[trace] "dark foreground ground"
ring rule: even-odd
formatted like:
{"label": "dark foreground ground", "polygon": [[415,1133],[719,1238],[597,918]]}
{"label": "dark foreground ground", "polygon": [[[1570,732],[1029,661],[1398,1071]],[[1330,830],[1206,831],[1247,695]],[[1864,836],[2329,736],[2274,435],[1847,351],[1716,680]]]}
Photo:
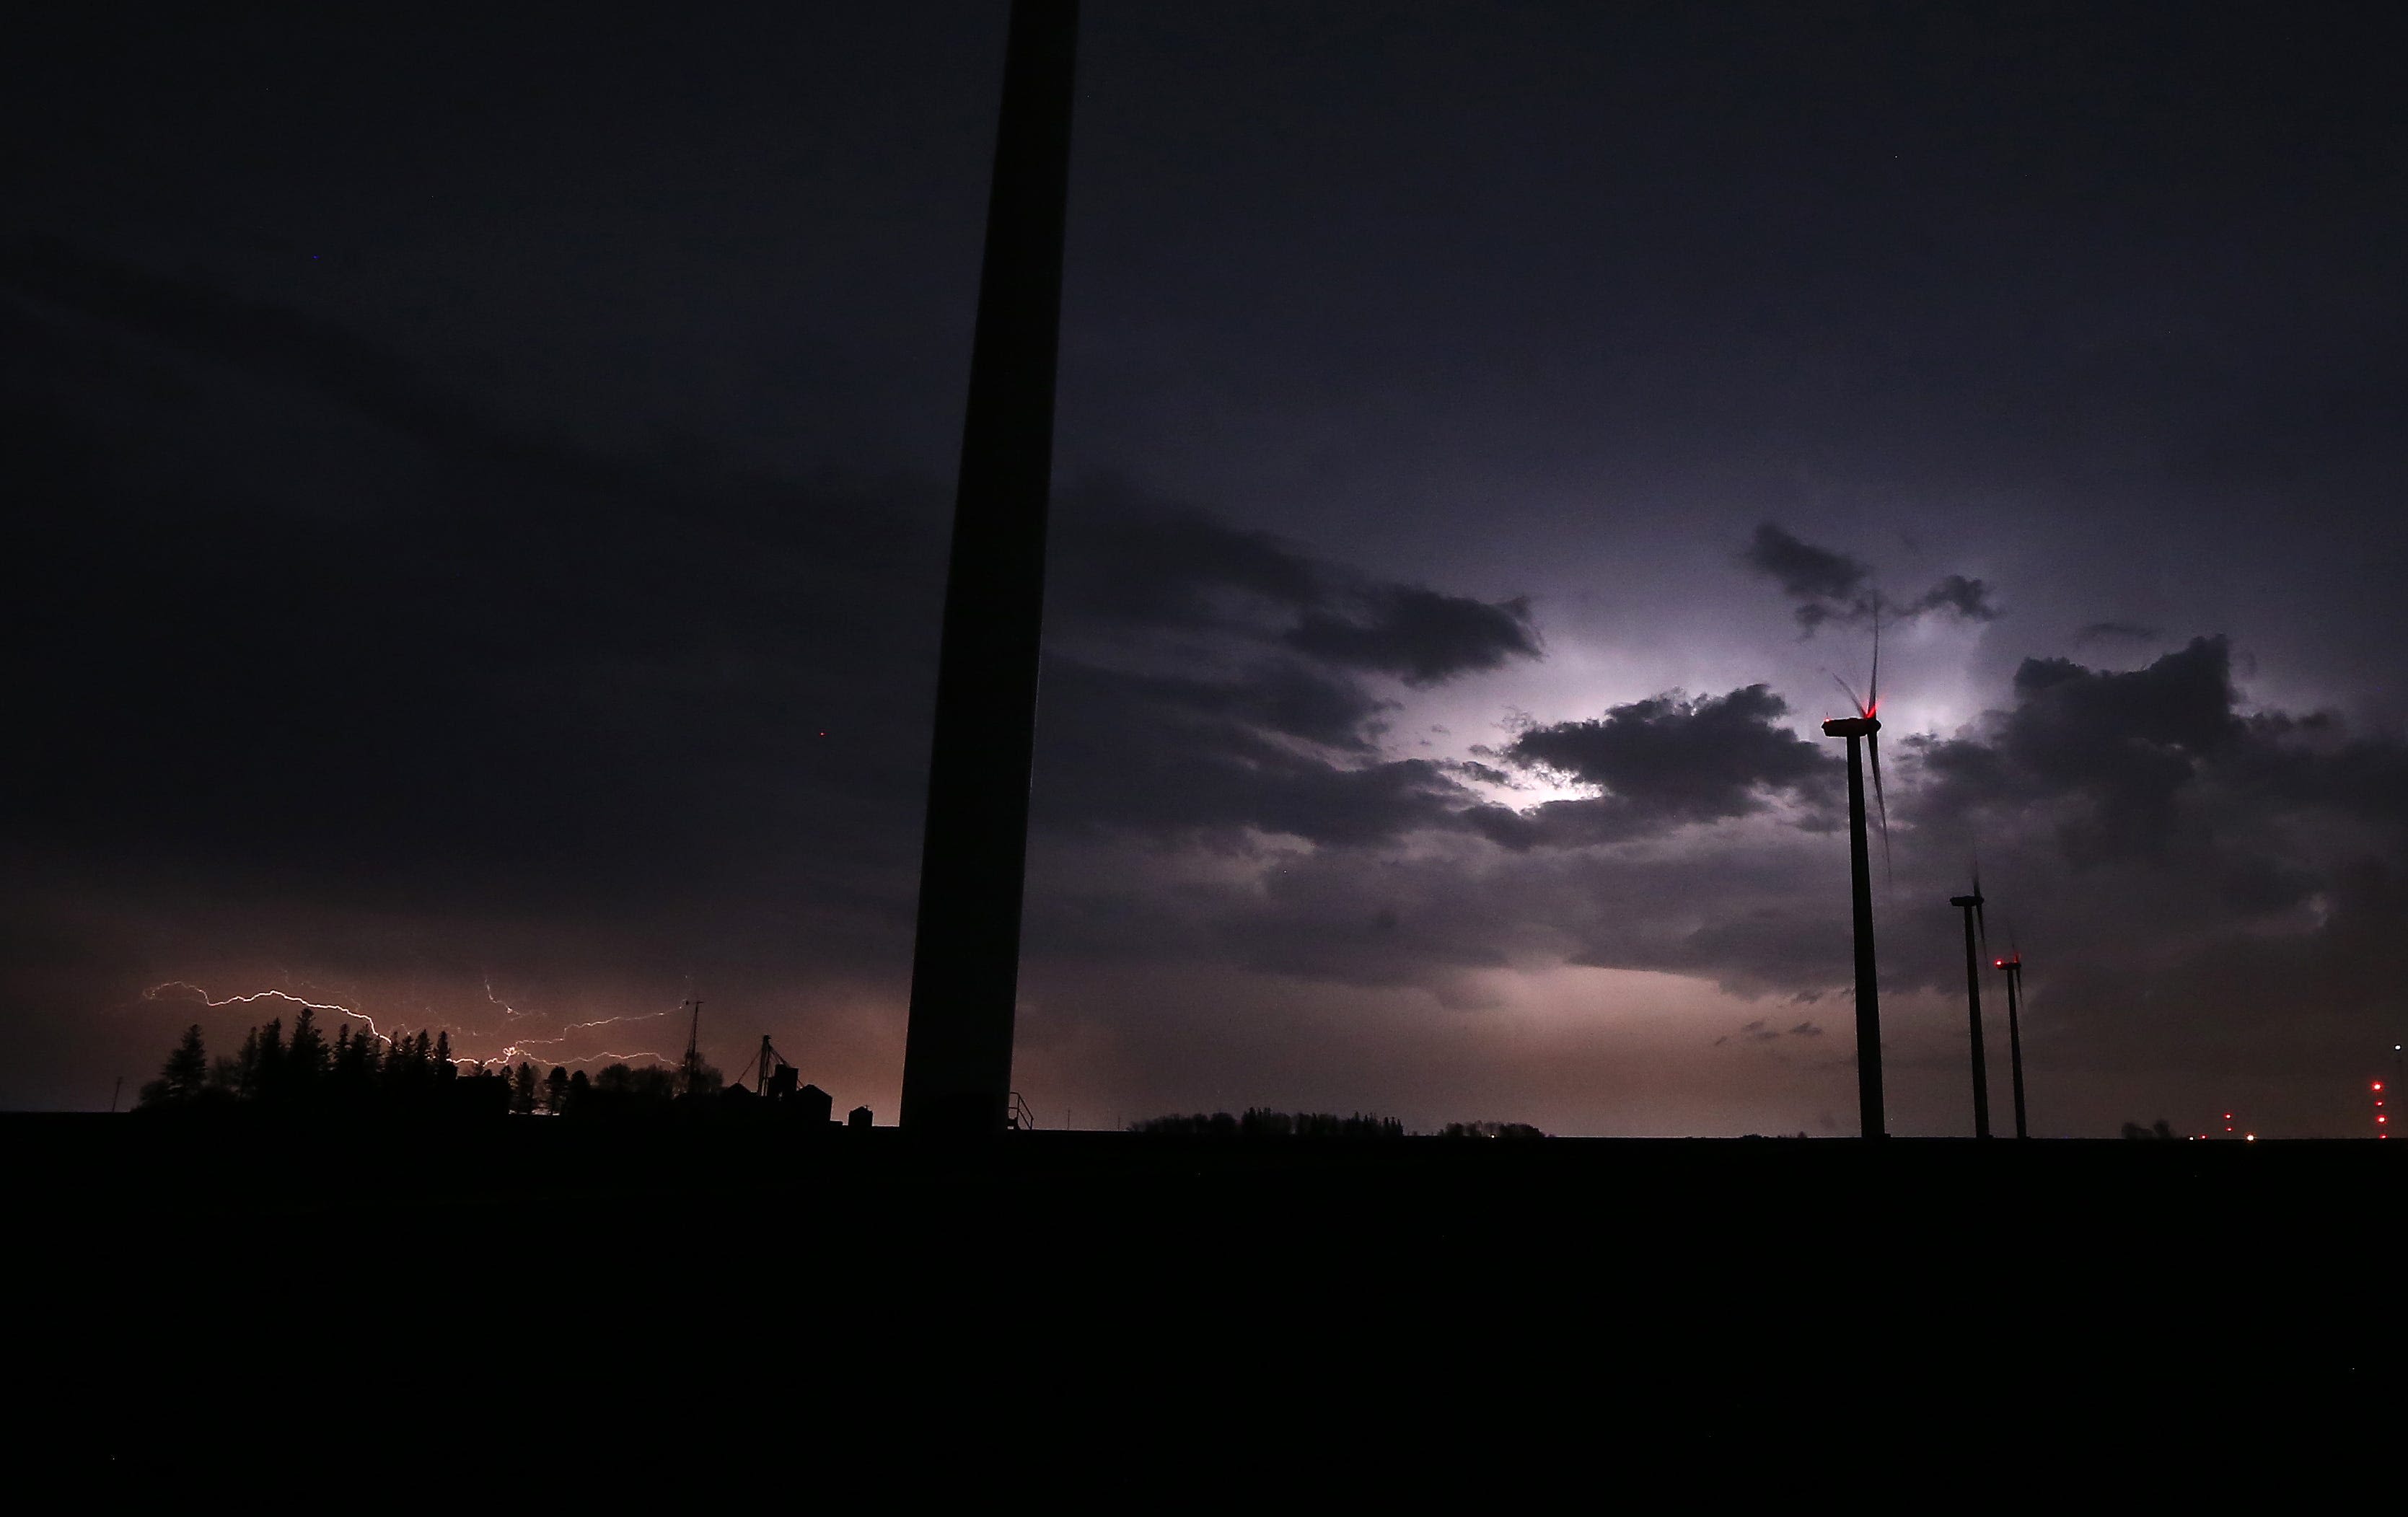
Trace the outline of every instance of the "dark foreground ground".
{"label": "dark foreground ground", "polygon": [[541,1416],[642,1445],[730,1414],[828,1430],[897,1417],[937,1444],[996,1412],[1070,1397],[1104,1416],[1198,1400],[1246,1410],[1498,1401],[1560,1410],[1644,1387],[1675,1402],[1764,1397],[1797,1405],[2119,1389],[2156,1401],[2399,1388],[2408,1144],[1714,1140],[1165,1140],[1106,1133],[1021,1133],[972,1151],[920,1148],[897,1133],[518,1121],[480,1127],[184,1123],[138,1118],[6,1116],[0,1134],[18,1202],[18,1381],[46,1386],[73,1439],[138,1446],[159,1427],[272,1426],[311,1417],[486,1438]]}

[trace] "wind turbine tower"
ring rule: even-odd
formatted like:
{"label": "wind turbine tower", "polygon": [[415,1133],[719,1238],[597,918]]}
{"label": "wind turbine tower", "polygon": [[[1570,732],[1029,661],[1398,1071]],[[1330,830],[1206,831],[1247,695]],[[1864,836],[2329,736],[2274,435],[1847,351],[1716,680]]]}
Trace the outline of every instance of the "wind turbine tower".
{"label": "wind turbine tower", "polygon": [[968,1137],[1003,1132],[1010,1088],[1039,671],[1078,5],[1075,0],[1015,0],[1010,14],[941,635],[902,1093],[901,1125],[922,1133]]}
{"label": "wind turbine tower", "polygon": [[1856,1021],[1861,1136],[1870,1139],[1886,1137],[1864,776],[1866,755],[1870,755],[1875,798],[1881,811],[1885,854],[1888,840],[1878,759],[1878,626],[1876,622],[1870,698],[1859,703],[1842,680],[1841,686],[1857,710],[1856,717],[1828,720],[1822,724],[1827,737],[1845,738],[1849,801],[1856,995]]}
{"label": "wind turbine tower", "polygon": [[2019,952],[2014,947],[2012,931],[2010,955],[1996,961],[1996,966],[2003,970],[2006,978],[2009,1017],[2013,1099],[2016,1138],[2021,1139],[2028,1138],[2023,1068],[2020,1052],[2019,1023],[2019,996],[2022,967]]}
{"label": "wind turbine tower", "polygon": [[1982,1027],[1975,924],[1984,906],[1976,870],[1972,894],[1950,898],[1950,904],[1959,909],[1963,916],[1976,1138],[1987,1139],[1992,1136],[1990,1132],[1985,1043]]}

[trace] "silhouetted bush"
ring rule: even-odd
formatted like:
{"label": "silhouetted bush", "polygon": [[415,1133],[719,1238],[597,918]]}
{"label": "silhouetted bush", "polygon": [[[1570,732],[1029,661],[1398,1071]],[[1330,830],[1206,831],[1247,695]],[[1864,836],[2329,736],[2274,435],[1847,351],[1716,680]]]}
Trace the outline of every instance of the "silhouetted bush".
{"label": "silhouetted bush", "polygon": [[1477,1122],[1451,1123],[1442,1129],[1439,1136],[1451,1138],[1520,1139],[1543,1138],[1547,1136],[1542,1130],[1529,1124],[1517,1123]]}
{"label": "silhouetted bush", "polygon": [[2161,1118],[2146,1128],[2135,1122],[2126,1122],[2121,1127],[2121,1135],[2125,1139],[2141,1140],[2154,1139],[2164,1140],[2177,1139],[2178,1135],[2174,1133],[2166,1120]]}

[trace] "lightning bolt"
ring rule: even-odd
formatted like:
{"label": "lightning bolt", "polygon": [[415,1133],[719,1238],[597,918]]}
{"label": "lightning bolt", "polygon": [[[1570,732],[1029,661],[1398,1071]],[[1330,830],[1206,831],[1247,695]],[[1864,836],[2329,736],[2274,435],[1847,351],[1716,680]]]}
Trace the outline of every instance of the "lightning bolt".
{"label": "lightning bolt", "polygon": [[319,1011],[333,1011],[366,1023],[371,1035],[389,1044],[394,1040],[379,1029],[373,1018],[362,1011],[335,1003],[319,1003],[280,989],[272,989],[218,999],[211,998],[202,987],[182,980],[170,980],[149,988],[141,994],[144,1000],[156,1000],[162,992],[173,989],[189,990],[201,996],[205,1005],[212,1009],[249,1004],[264,1000],[276,1000]]}
{"label": "lightning bolt", "polygon": [[[507,1061],[537,1049],[552,1046],[565,1041],[576,1031],[626,1023],[653,1021],[669,1016],[682,1007],[650,1013],[630,1013],[563,1024],[557,1036],[549,1038],[522,1039],[511,1042],[496,1057]],[[664,1055],[647,1052],[628,1054],[601,1054],[554,1061],[565,1065],[594,1062],[602,1058],[650,1058],[668,1063]]]}
{"label": "lightning bolt", "polygon": [[[363,1010],[338,1003],[315,1001],[283,989],[274,988],[222,998],[212,997],[204,988],[188,981],[168,980],[142,991],[144,1000],[157,1000],[166,992],[180,990],[194,994],[211,1009],[271,1001],[351,1018],[366,1023],[369,1033],[390,1047],[395,1039],[380,1029],[374,1018]],[[452,1063],[481,1071],[496,1062],[506,1067],[538,1050],[567,1041],[576,1031],[627,1023],[648,1022],[673,1016],[681,1006],[649,1013],[628,1013],[561,1024],[556,1037],[509,1040],[496,1054],[480,1057],[456,1054]],[[565,1058],[541,1054],[549,1062],[566,1066],[645,1060],[666,1065],[676,1061],[652,1051],[624,1052],[606,1051],[595,1054]],[[488,976],[483,986],[486,999],[510,1018],[542,1017],[539,1011],[522,1011],[494,995]],[[481,1031],[456,1027],[437,1021],[432,1030],[455,1032],[466,1036],[485,1036]]]}

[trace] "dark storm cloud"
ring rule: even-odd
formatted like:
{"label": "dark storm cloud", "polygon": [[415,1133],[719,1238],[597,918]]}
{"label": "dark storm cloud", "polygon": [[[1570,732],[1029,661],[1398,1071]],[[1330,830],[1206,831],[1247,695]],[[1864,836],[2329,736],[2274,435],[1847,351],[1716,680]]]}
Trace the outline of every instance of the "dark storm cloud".
{"label": "dark storm cloud", "polygon": [[1336,664],[1398,676],[1411,685],[1426,686],[1469,672],[1497,668],[1512,658],[1540,656],[1526,600],[1517,599],[1492,605],[1436,593],[1422,586],[1370,586],[1353,594],[1343,611],[1311,613],[1286,637],[1291,645]]}
{"label": "dark storm cloud", "polygon": [[1510,847],[1572,846],[1619,839],[1689,823],[1712,823],[1765,810],[1778,794],[1816,801],[1835,769],[1832,757],[1778,723],[1789,707],[1764,685],[1753,685],[1717,696],[1691,698],[1673,693],[1613,708],[1601,718],[1528,728],[1501,751],[1505,761],[1603,792],[1596,797],[1554,801],[1521,813],[1492,807],[1474,816],[1474,823],[1492,839]]}
{"label": "dark storm cloud", "polygon": [[[1166,839],[1258,830],[1336,846],[1389,843],[1416,829],[1447,826],[1469,795],[1437,763],[1426,760],[1386,762],[1366,759],[1361,720],[1377,706],[1361,693],[1274,668],[1220,683],[1138,675],[1055,655],[1046,666],[1034,804],[1039,824],[1070,831],[1125,830]],[[1310,733],[1281,709],[1283,685],[1314,693]],[[1294,745],[1282,737],[1300,737],[1333,752]]]}
{"label": "dark storm cloud", "polygon": [[1126,485],[1107,483],[1064,490],[1054,510],[1058,532],[1049,559],[1048,601],[1055,615],[1143,627],[1263,628],[1291,623],[1297,614],[1325,614],[1335,570],[1268,534],[1233,529],[1197,508],[1162,502]]}
{"label": "dark storm cloud", "polygon": [[2402,817],[2401,781],[2408,779],[2408,750],[2388,737],[2356,734],[2334,713],[2244,709],[2227,638],[2200,637],[2136,671],[2095,670],[2064,659],[2028,659],[2016,671],[2012,707],[1990,714],[1967,737],[1917,743],[1922,781],[1908,809],[1919,825],[2015,823],[2043,828],[2067,863],[2086,866],[2222,857],[2231,865],[2248,849],[2307,850],[2319,814],[2357,846],[2386,850]]}
{"label": "dark storm cloud", "polygon": [[1675,693],[1613,708],[1602,718],[1531,728],[1518,735],[1505,752],[1516,762],[1555,770],[1576,780],[1684,816],[1705,819],[1743,814],[1760,806],[1759,791],[1800,787],[1829,770],[1829,755],[1778,724],[1790,708],[1759,683],[1717,695],[1688,699]]}
{"label": "dark storm cloud", "polygon": [[[2136,671],[2097,671],[2062,660],[2028,660],[2016,675],[2014,704],[1962,738],[1919,745],[1920,781],[1902,809],[1922,836],[1962,853],[1979,846],[1989,878],[2026,882],[2023,892],[1988,885],[1994,918],[2020,894],[2023,912],[2046,922],[2062,984],[2101,1018],[2091,1033],[2102,1056],[2143,1057],[2146,1038],[2167,1035],[2179,999],[2197,1027],[2266,1046],[2272,1008],[2296,1020],[2302,1048],[2383,1009],[2389,937],[2408,927],[2399,898],[2408,869],[2408,748],[2388,736],[2354,734],[2333,714],[2243,710],[2226,638],[2203,637]],[[1945,955],[1930,954],[1907,973],[1929,984],[1947,983]]]}
{"label": "dark storm cloud", "polygon": [[1985,622],[1994,620],[2001,613],[1991,601],[1989,588],[1983,580],[1952,574],[1944,578],[1903,609],[1905,615],[1914,615],[1928,611],[1943,611],[1964,620]]}
{"label": "dark storm cloud", "polygon": [[1126,486],[1105,484],[1067,491],[1059,514],[1064,529],[1052,566],[1054,606],[1069,616],[1151,629],[1209,628],[1268,638],[1330,665],[1398,677],[1410,685],[1425,686],[1541,654],[1526,599],[1484,603],[1413,584],[1382,581],[1304,552],[1266,533],[1236,530],[1196,509],[1158,501]]}
{"label": "dark storm cloud", "polygon": [[[2399,799],[2408,782],[2408,750],[2389,735],[2354,734],[2335,716],[2248,709],[2231,683],[2225,640],[2202,637],[2139,670],[2114,674],[2046,660],[2027,662],[2009,708],[1989,715],[1972,734],[1909,759],[1900,868],[1932,903],[1961,881],[1978,848],[1995,948],[2016,941],[2057,1061],[2119,1080],[2294,1086],[2306,1110],[2327,1104],[2317,1094],[2397,1039],[2396,945],[2408,927],[2408,820]],[[1885,937],[1885,980],[1949,992],[1959,975],[1948,923],[1935,903],[1914,931]],[[2036,1004],[2026,1001],[2025,1038],[2032,1039]]]}
{"label": "dark storm cloud", "polygon": [[1966,621],[1989,622],[2000,615],[1986,582],[1959,574],[1947,575],[1916,596],[1901,600],[1886,595],[1874,586],[1871,566],[1842,552],[1804,541],[1772,522],[1759,523],[1739,561],[1759,576],[1771,580],[1795,605],[1794,614],[1806,637],[1829,624],[1857,624],[1879,613],[1890,620],[1908,619],[1939,612]]}
{"label": "dark storm cloud", "polygon": [[1870,581],[1870,566],[1841,553],[1805,542],[1772,522],[1760,522],[1741,559],[1747,566],[1774,580],[1788,596],[1802,602],[1851,601],[1858,597]]}
{"label": "dark storm cloud", "polygon": [[1489,604],[1372,577],[1121,485],[1096,484],[1068,493],[1059,518],[1035,791],[1038,820],[1067,831],[1125,830],[1165,837],[1264,832],[1343,847],[1389,843],[1415,831],[1455,828],[1475,798],[1448,766],[1428,760],[1382,761],[1375,747],[1391,700],[1366,684],[1365,676],[1388,675],[1418,687],[1540,653],[1524,603]]}
{"label": "dark storm cloud", "polygon": [[2162,852],[2183,819],[2180,802],[2211,776],[2261,767],[2274,755],[2251,752],[2253,727],[2236,711],[2229,645],[2223,637],[2202,637],[2137,671],[2102,673],[2062,659],[2028,659],[2014,676],[2014,707],[1993,720],[1987,737],[1930,743],[1921,754],[1933,786],[1919,804],[1936,814],[2057,800],[2080,802],[2081,815],[2059,825],[2075,856]]}

